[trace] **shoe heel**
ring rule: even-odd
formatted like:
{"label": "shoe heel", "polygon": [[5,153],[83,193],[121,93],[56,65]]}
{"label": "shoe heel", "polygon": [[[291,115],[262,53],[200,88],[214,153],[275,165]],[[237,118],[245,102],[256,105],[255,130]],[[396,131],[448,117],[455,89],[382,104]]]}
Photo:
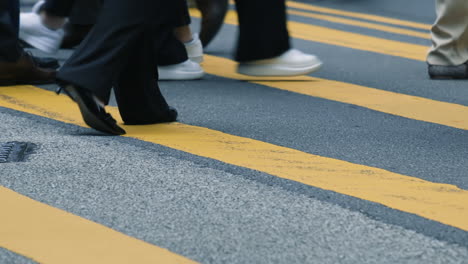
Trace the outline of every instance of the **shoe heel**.
{"label": "shoe heel", "polygon": [[56,90],[55,92],[58,96],[63,90],[63,88],[59,86]]}
{"label": "shoe heel", "polygon": [[60,86],[56,89],[56,94],[58,95],[62,93],[69,97],[71,100],[76,102],[76,100],[74,96],[73,97],[73,92],[72,87]]}

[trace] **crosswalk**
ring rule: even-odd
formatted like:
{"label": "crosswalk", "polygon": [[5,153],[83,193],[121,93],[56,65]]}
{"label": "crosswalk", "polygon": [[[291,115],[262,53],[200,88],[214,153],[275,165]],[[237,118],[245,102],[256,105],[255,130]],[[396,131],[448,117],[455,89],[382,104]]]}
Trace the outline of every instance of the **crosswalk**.
{"label": "crosswalk", "polygon": [[[230,133],[206,127],[182,123],[142,126],[125,126],[127,137],[167,147],[190,154],[265,173],[283,179],[360,199],[468,232],[468,191],[449,182],[436,182],[372,166],[350,162]],[[29,199],[4,187],[0,187],[0,199],[9,203],[0,203],[0,211],[9,217],[0,221],[0,235],[0,246],[43,263],[152,263],[156,260],[162,263],[193,263],[186,258],[58,209]],[[335,80],[306,76],[290,78],[268,78],[247,77],[235,73],[236,62],[223,57],[207,54],[203,67],[208,74],[224,78],[226,82],[236,82],[278,90],[350,105],[419,122],[425,122],[461,130],[468,130],[468,106],[438,100]],[[292,17],[289,27],[292,38],[417,61],[424,61],[428,46],[294,21],[294,16],[314,19],[427,40],[430,25],[361,13],[345,11],[296,2],[288,1],[289,13]],[[64,95],[57,96],[53,92],[32,86],[17,86],[0,88],[0,107],[6,108],[79,126],[86,127],[76,106]],[[234,11],[229,11],[225,24],[237,25],[237,18]],[[25,220],[24,215],[33,211],[38,220],[36,226]],[[114,106],[107,109],[116,117],[120,116]],[[192,9],[192,14],[195,18],[201,15]],[[59,249],[52,252],[46,248]],[[42,242],[44,236],[48,238],[46,242]]]}
{"label": "crosswalk", "polygon": [[[124,126],[130,137],[158,144],[200,156],[255,170],[320,188],[334,191],[385,205],[400,210],[415,214],[468,231],[468,203],[468,191],[460,189],[453,185],[434,183],[380,169],[318,156],[282,147],[259,141],[228,134],[201,127],[175,123],[167,125]],[[51,92],[36,88],[24,86],[4,89],[8,96],[9,105],[2,103],[2,107],[7,107],[69,123],[85,126],[75,105],[70,103],[69,99],[65,96],[57,96]],[[115,116],[119,116],[116,108],[108,109]]]}

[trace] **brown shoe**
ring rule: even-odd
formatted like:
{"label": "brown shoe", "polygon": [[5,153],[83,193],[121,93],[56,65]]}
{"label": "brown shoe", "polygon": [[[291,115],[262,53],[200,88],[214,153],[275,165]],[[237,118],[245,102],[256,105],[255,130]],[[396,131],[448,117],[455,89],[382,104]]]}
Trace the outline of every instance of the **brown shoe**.
{"label": "brown shoe", "polygon": [[216,35],[220,29],[224,22],[224,20],[228,7],[228,0],[195,0],[197,7],[200,11],[202,15],[201,30],[200,35],[200,39],[204,47],[206,47]]}
{"label": "brown shoe", "polygon": [[53,83],[55,80],[55,76],[56,72],[55,70],[39,68],[35,62],[29,54],[23,53],[21,57],[15,62],[0,61],[0,86],[12,85],[27,84],[40,84]]}

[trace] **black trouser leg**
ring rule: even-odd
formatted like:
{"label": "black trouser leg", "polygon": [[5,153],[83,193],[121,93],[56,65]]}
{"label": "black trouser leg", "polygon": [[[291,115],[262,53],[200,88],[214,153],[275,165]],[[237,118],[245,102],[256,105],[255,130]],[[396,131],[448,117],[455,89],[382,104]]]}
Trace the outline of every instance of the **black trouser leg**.
{"label": "black trouser leg", "polygon": [[[102,4],[102,0],[83,0],[79,1],[76,1],[71,11],[70,20],[71,23],[77,25],[90,25],[95,24]],[[159,60],[158,61],[158,65],[163,66],[177,64],[185,61],[188,59],[184,45],[174,37],[168,36],[167,40],[164,42],[162,47],[156,47],[159,49],[157,52]],[[177,12],[171,15],[174,20],[174,26],[181,26],[190,24],[190,18],[185,0],[182,4],[177,5]],[[57,3],[57,0],[47,0],[52,1],[51,4]]]}
{"label": "black trouser leg", "polygon": [[[75,0],[46,0],[44,5],[41,7],[45,10],[50,14],[55,16],[64,17],[68,17],[70,14],[73,6],[75,2]],[[84,1],[82,0],[78,0],[77,2]]]}
{"label": "black trouser leg", "polygon": [[76,25],[92,25],[96,23],[99,13],[101,6],[101,0],[82,0],[78,1],[75,1],[69,19],[70,23]]}
{"label": "black trouser leg", "polygon": [[133,51],[139,50],[139,40],[145,29],[148,25],[148,18],[144,17],[145,13],[144,4],[138,2],[146,2],[148,1],[138,0],[129,1],[123,0],[109,0],[104,2],[98,21],[90,32],[58,73],[57,78],[84,88],[89,90],[106,103],[109,101],[111,89],[116,82],[122,70],[127,63]]}
{"label": "black trouser leg", "polygon": [[58,79],[71,83],[89,90],[106,103],[109,101],[111,90],[123,68],[128,62],[133,50],[139,50],[139,46],[138,41],[143,33],[143,28],[133,19],[124,24],[119,25],[115,24],[108,20],[99,19],[98,22],[61,69],[57,76]]}
{"label": "black trouser leg", "polygon": [[117,83],[114,88],[117,101],[122,119],[127,124],[148,124],[160,122],[166,117],[168,105],[160,91],[157,81],[158,80],[157,65],[158,57],[156,53],[163,46],[167,43],[166,39],[173,37],[173,27],[162,27],[157,34],[146,34],[142,39],[139,48],[131,57],[121,73]]}
{"label": "black trouser leg", "polygon": [[162,45],[158,47],[154,47],[157,49],[158,62],[157,65],[162,66],[178,64],[188,60],[187,53],[184,44],[177,39],[171,31]]}
{"label": "black trouser leg", "polygon": [[176,27],[184,26],[192,24],[191,23],[191,19],[188,8],[188,5],[185,0],[185,6],[179,10],[179,15],[175,15],[177,16],[177,20],[175,24]]}
{"label": "black trouser leg", "polygon": [[236,61],[246,61],[264,59],[275,57],[280,55],[290,48],[289,39],[289,34],[287,28],[287,18],[286,13],[285,0],[236,0],[236,7],[239,18],[239,36],[236,57]]}
{"label": "black trouser leg", "polygon": [[18,44],[18,40],[19,4],[19,0],[0,0],[0,60],[13,61],[18,60],[21,55],[21,49]]}
{"label": "black trouser leg", "polygon": [[[171,19],[171,15],[175,12],[174,5],[178,1],[148,0],[105,0],[101,13],[95,26],[62,68],[59,72],[57,78],[67,83],[71,83],[91,91],[102,100],[107,103],[109,99],[112,86],[118,83],[123,72],[135,54],[139,54],[147,43],[142,42],[142,36],[147,35],[153,37],[157,37],[163,25]],[[156,75],[156,67],[146,66]],[[141,82],[135,77],[128,77],[135,82]],[[154,47],[146,54],[154,54]],[[156,81],[156,79],[146,81]]]}
{"label": "black trouser leg", "polygon": [[20,11],[19,2],[18,0],[9,0],[10,6],[10,14],[12,21],[14,27],[15,27],[17,33],[19,30],[19,15]]}
{"label": "black trouser leg", "polygon": [[[162,66],[177,64],[181,63],[188,60],[187,52],[183,43],[176,38],[174,34],[168,34],[166,39],[161,46],[155,48],[157,49],[158,63],[157,65]],[[188,11],[188,7],[186,4],[180,6],[177,13],[173,15],[176,19],[175,25],[176,27],[185,26],[190,24],[190,16]]]}

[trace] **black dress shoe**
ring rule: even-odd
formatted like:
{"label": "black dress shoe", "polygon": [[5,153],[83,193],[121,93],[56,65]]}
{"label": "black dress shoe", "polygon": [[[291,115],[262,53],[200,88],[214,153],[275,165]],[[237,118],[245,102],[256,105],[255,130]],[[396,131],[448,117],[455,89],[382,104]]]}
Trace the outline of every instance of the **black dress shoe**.
{"label": "black dress shoe", "polygon": [[224,22],[224,19],[229,6],[228,0],[195,0],[197,7],[200,11],[202,15],[201,30],[199,37],[204,47],[206,47],[216,35],[220,29]]}
{"label": "black dress shoe", "polygon": [[431,79],[468,79],[468,62],[465,62],[464,64],[453,66],[434,65],[428,64],[428,73]]}
{"label": "black dress shoe", "polygon": [[84,120],[86,124],[95,129],[102,132],[114,135],[122,135],[126,133],[122,128],[117,125],[117,123],[113,117],[105,111],[104,107],[101,106],[97,101],[96,97],[89,91],[85,89],[77,87],[73,85],[66,85],[62,87],[57,91],[58,94],[62,90],[74,101],[78,104],[81,113]]}
{"label": "black dress shoe", "polygon": [[46,57],[40,57],[32,56],[32,58],[38,67],[48,69],[58,69],[60,66],[58,60],[54,58]]}

